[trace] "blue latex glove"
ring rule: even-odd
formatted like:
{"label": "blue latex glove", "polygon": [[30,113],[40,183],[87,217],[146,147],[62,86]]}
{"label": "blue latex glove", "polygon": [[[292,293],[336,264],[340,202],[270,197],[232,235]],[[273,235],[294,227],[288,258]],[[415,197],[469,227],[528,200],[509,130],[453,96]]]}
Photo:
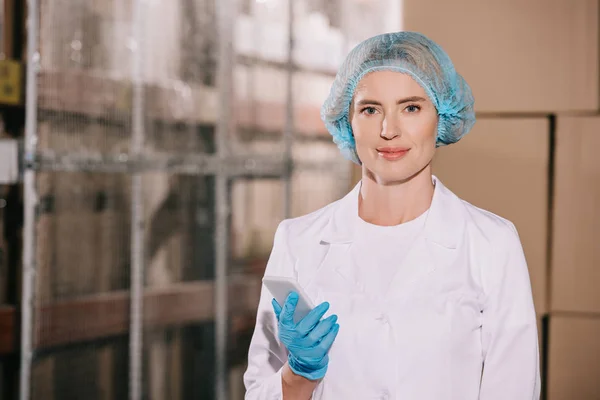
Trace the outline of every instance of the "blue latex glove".
{"label": "blue latex glove", "polygon": [[329,303],[325,302],[317,306],[295,325],[293,318],[294,313],[298,300],[297,292],[290,292],[282,308],[274,298],[272,304],[278,320],[279,339],[286,347],[288,351],[288,364],[293,372],[310,380],[322,379],[326,373],[329,359],[328,352],[336,337],[339,330],[339,324],[337,324],[337,315],[333,315],[325,319],[321,319],[329,308]]}

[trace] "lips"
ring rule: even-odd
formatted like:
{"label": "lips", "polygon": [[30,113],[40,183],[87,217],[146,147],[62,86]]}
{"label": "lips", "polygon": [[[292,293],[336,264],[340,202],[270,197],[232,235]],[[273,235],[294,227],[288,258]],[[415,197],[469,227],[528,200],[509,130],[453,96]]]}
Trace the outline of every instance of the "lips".
{"label": "lips", "polygon": [[383,147],[381,148],[377,148],[378,155],[382,158],[386,159],[391,161],[400,159],[406,155],[410,149],[404,148],[399,148]]}

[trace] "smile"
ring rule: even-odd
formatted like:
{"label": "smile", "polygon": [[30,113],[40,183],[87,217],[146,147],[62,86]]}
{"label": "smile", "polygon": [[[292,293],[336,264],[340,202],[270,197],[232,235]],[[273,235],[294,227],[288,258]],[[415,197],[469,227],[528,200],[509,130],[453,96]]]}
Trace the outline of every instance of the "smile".
{"label": "smile", "polygon": [[398,160],[402,158],[407,154],[410,149],[394,148],[378,148],[377,150],[379,157],[380,157],[386,160],[391,161]]}

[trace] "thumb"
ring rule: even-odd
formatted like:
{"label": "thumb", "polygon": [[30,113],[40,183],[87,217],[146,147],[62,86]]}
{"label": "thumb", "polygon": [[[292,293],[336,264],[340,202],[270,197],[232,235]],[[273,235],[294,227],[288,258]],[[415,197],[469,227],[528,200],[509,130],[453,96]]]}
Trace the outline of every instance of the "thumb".
{"label": "thumb", "polygon": [[272,300],[272,306],[277,320],[279,320],[280,314],[282,310],[281,306],[279,304],[274,297]]}
{"label": "thumb", "polygon": [[294,325],[293,318],[294,313],[298,302],[299,297],[297,293],[292,291],[288,296],[285,302],[282,310],[280,314],[280,322],[286,325]]}

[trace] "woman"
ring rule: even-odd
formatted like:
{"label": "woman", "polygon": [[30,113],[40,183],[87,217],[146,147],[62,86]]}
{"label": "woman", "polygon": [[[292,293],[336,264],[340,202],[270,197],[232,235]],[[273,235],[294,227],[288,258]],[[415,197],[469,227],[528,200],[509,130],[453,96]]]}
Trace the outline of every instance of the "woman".
{"label": "woman", "polygon": [[403,32],[380,35],[362,42],[348,55],[337,76],[321,116],[343,155],[362,166],[362,180],[347,196],[311,214],[280,223],[265,274],[295,277],[318,306],[296,325],[291,318],[298,298],[293,292],[281,307],[263,288],[245,378],[248,399],[359,399],[462,400],[527,400],[539,398],[540,386],[536,319],[527,267],[518,234],[511,222],[459,199],[431,173],[431,163],[436,147],[457,142],[475,123],[471,90],[454,68],[444,50],[419,33]]}

